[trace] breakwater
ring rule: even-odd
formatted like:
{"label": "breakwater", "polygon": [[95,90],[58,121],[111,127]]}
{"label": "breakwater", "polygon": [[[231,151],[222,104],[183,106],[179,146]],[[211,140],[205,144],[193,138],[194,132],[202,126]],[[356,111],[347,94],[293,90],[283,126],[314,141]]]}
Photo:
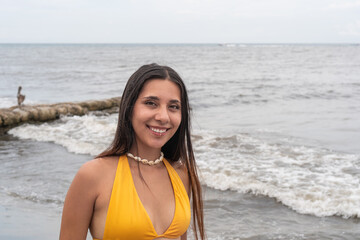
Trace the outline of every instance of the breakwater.
{"label": "breakwater", "polygon": [[49,121],[57,119],[62,115],[84,115],[91,111],[104,111],[112,113],[118,111],[119,101],[120,103],[120,97],[113,98],[102,100],[93,100],[81,102],[68,102],[52,104],[30,105],[24,105],[19,108],[18,106],[7,108],[0,109],[0,133],[6,132],[13,127],[17,126],[23,123],[30,122],[42,122]]}

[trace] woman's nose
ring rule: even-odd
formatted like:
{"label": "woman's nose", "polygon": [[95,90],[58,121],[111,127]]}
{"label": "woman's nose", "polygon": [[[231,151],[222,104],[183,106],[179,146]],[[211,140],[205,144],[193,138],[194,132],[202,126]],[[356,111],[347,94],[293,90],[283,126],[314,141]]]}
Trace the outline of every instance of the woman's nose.
{"label": "woman's nose", "polygon": [[158,110],[158,111],[155,116],[155,120],[157,120],[164,124],[169,122],[169,116],[167,107],[160,107]]}

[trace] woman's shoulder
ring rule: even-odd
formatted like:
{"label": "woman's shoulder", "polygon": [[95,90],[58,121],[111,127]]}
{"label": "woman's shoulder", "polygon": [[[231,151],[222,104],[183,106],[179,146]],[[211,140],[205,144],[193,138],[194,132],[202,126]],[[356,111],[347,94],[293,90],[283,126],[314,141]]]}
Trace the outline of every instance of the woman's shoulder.
{"label": "woman's shoulder", "polygon": [[116,165],[119,158],[119,156],[105,156],[107,157],[95,158],[83,164],[81,168],[85,170],[86,171],[100,170],[115,166]]}
{"label": "woman's shoulder", "polygon": [[188,170],[184,161],[180,160],[176,161],[171,164],[173,168],[174,168],[177,173],[182,181],[188,194],[190,194],[190,182],[189,177]]}
{"label": "woman's shoulder", "polygon": [[171,162],[172,167],[178,172],[183,173],[187,173],[187,168],[185,162],[181,160],[177,160],[179,161]]}
{"label": "woman's shoulder", "polygon": [[95,158],[83,164],[78,171],[77,176],[78,177],[85,181],[89,182],[90,184],[98,182],[104,177],[108,175],[116,169],[118,157],[116,156],[108,156],[110,157]]}

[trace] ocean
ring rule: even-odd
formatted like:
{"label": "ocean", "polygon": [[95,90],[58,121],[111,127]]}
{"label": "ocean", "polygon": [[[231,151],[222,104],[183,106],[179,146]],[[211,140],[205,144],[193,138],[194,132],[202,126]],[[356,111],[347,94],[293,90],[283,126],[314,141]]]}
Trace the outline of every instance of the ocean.
{"label": "ocean", "polygon": [[[0,109],[16,105],[17,86],[22,86],[26,104],[52,103],[103,99],[120,96],[130,75],[142,65],[154,62],[173,67],[183,78],[188,90],[192,112],[192,137],[201,180],[204,190],[205,223],[208,239],[212,240],[235,239],[359,239],[360,229],[360,45],[302,44],[240,44],[228,45],[206,44],[0,44]],[[84,116],[63,116],[55,121],[38,124],[24,124],[9,131],[7,135],[0,136],[0,238],[13,239],[58,239],[63,202],[68,188],[78,168],[106,148],[113,138],[117,120],[117,114],[91,113]]]}

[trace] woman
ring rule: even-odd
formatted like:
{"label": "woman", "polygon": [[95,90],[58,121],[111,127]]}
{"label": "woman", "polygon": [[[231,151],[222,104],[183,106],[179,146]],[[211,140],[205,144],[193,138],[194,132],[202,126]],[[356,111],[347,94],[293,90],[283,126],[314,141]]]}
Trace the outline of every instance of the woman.
{"label": "woman", "polygon": [[180,77],[172,68],[155,64],[141,66],[130,78],[124,90],[120,104],[118,124],[114,140],[109,148],[91,161],[84,164],[77,173],[70,187],[65,200],[60,233],[60,239],[85,239],[89,228],[94,239],[138,239],[187,239],[187,230],[191,218],[189,198],[192,196],[194,222],[193,227],[196,239],[205,239],[201,190],[194,157],[190,135],[190,109],[185,85]]}

